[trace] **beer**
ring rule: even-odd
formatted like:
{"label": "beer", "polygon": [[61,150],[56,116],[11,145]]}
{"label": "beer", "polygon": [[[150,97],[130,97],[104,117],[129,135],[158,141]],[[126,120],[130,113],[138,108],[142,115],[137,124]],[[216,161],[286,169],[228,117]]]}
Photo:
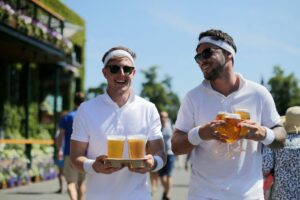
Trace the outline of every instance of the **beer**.
{"label": "beer", "polygon": [[[218,112],[218,113],[215,119],[218,120],[225,120],[225,117],[227,113],[222,111],[223,112]],[[217,126],[216,130],[223,135],[227,135],[226,132],[226,127],[222,126],[218,127]]]}
{"label": "beer", "polygon": [[216,115],[216,120],[224,120],[227,113],[222,111],[223,112],[218,112],[217,117]]}
{"label": "beer", "polygon": [[146,142],[146,136],[144,135],[129,135],[128,138],[128,142],[129,158],[131,159],[135,159],[144,158],[145,154]]}
{"label": "beer", "polygon": [[240,129],[241,129],[238,125],[238,124],[241,120],[241,118],[239,114],[230,114],[228,113],[225,117],[226,126],[225,127],[225,132],[228,137],[226,140],[227,143],[233,143],[240,138]]}
{"label": "beer", "polygon": [[248,110],[249,109],[236,109],[234,113],[237,114],[239,114],[241,116],[241,120],[250,120],[250,114]]}
{"label": "beer", "polygon": [[[250,120],[250,114],[248,110],[249,109],[236,109],[234,113],[237,114],[239,114],[241,117],[242,122],[244,120]],[[244,127],[242,127],[240,133],[241,136],[245,136],[247,134],[248,130],[248,128]]]}
{"label": "beer", "polygon": [[125,136],[117,135],[108,135],[107,138],[107,150],[108,158],[122,158],[123,153],[123,149],[125,140]]}

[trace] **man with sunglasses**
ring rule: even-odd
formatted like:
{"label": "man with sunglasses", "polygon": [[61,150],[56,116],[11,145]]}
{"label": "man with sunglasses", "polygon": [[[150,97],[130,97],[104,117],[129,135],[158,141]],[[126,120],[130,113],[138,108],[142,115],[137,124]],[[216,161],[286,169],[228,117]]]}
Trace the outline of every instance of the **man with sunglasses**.
{"label": "man with sunglasses", "polygon": [[[196,50],[195,60],[199,66],[205,78],[201,84],[187,93],[180,107],[175,125],[175,130],[172,139],[172,150],[177,155],[191,153],[191,182],[189,187],[188,200],[206,200],[211,199],[230,200],[253,199],[264,199],[263,190],[262,159],[261,150],[262,144],[270,146],[272,148],[279,148],[283,146],[286,135],[285,131],[281,124],[279,115],[276,109],[274,101],[271,95],[265,87],[246,79],[240,74],[235,72],[233,67],[236,53],[236,46],[231,36],[220,30],[211,29],[200,34]],[[240,149],[237,144],[230,144],[237,147],[233,152],[234,158],[227,157],[223,152],[227,153],[228,144],[225,143],[227,137],[218,132],[217,129],[226,127],[224,120],[215,120],[216,116],[220,111],[232,113],[237,109],[246,109],[250,112],[251,120],[241,122],[237,125],[248,130],[245,136],[238,141],[240,145]]]}
{"label": "man with sunglasses", "polygon": [[[160,170],[164,165],[166,161],[166,156],[164,150],[164,144],[161,129],[160,116],[154,104],[138,96],[134,95],[132,87],[132,82],[136,72],[134,63],[135,53],[125,47],[114,47],[107,51],[104,55],[102,59],[104,66],[102,72],[107,81],[107,88],[106,93],[86,102],[80,106],[74,122],[71,146],[71,158],[75,167],[81,171],[86,172],[86,190],[87,200],[105,199],[106,200],[122,199],[135,200],[150,200],[151,197],[149,185],[147,182],[147,172]],[[144,168],[132,168],[130,166],[113,167],[110,162],[106,162],[107,154],[107,141],[106,136],[110,134],[117,134],[127,136],[133,134],[144,134],[147,139],[147,153]],[[128,145],[124,144],[123,158],[128,158]]]}

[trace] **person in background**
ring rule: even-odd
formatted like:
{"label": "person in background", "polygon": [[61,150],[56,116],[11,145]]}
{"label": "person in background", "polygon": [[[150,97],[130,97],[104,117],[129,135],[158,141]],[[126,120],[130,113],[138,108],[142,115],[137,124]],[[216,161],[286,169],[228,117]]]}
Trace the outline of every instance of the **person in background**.
{"label": "person in background", "polygon": [[[284,144],[286,133],[280,121],[280,117],[276,109],[274,101],[269,91],[264,87],[246,79],[241,74],[234,72],[234,67],[236,51],[236,46],[231,36],[220,30],[212,29],[207,31],[200,33],[196,51],[195,59],[204,76],[205,80],[199,85],[187,93],[182,102],[180,107],[175,125],[175,130],[172,137],[172,151],[177,155],[191,153],[190,161],[191,163],[191,180],[189,187],[188,200],[200,200],[215,199],[230,200],[253,199],[263,199],[263,177],[261,168],[262,164],[262,144],[268,145],[273,148],[281,148]],[[251,120],[239,122],[237,126],[248,130],[240,142],[242,150],[235,152],[234,160],[216,153],[216,149],[226,151],[228,147],[226,143],[227,136],[216,130],[227,128],[225,120],[215,120],[216,115],[221,111],[229,112],[231,113],[240,108],[249,109]]]}
{"label": "person in background", "polygon": [[[57,165],[58,169],[58,173],[59,189],[55,192],[58,193],[63,193],[63,187],[64,173],[63,175],[64,167],[64,158],[62,154],[60,154],[58,155],[57,151],[59,150],[56,147],[58,146],[57,142],[58,143],[59,130],[56,131],[54,142],[55,140],[55,164]],[[60,121],[62,120],[64,116],[68,113],[67,111],[63,111],[60,116],[61,116],[59,121]],[[63,138],[62,145],[62,150],[64,147],[64,140]],[[60,125],[61,122],[59,122]],[[61,157],[56,157],[59,156]]]}
{"label": "person in background", "polygon": [[185,171],[188,171],[189,170],[190,160],[190,153],[186,155],[184,169],[185,167]]}
{"label": "person in background", "polygon": [[[63,188],[64,172],[63,174],[64,168],[64,160],[63,156],[59,157],[56,156],[59,154],[55,153],[56,154],[55,157],[55,164],[57,165],[58,169],[58,175],[57,173],[59,184],[59,189],[55,192],[58,193],[63,193]],[[55,138],[55,143],[57,143],[56,141],[59,134],[59,131],[57,131]]]}
{"label": "person in background", "polygon": [[150,178],[151,188],[151,194],[152,196],[156,193],[158,186],[159,183],[157,182],[159,181],[158,172],[150,172],[149,174]]}
{"label": "person in background", "polygon": [[268,199],[284,200],[287,199],[300,199],[300,106],[294,106],[287,109],[284,120],[284,126],[288,134],[285,144],[284,149],[272,149],[265,146],[263,149],[263,172],[266,178],[271,172],[273,177],[273,184],[270,191],[270,198],[265,198]]}
{"label": "person in background", "polygon": [[162,200],[170,200],[170,195],[172,180],[171,176],[174,167],[175,157],[171,149],[171,140],[172,134],[173,132],[171,123],[167,112],[163,111],[161,113],[160,111],[160,116],[162,127],[162,131],[165,147],[165,151],[167,154],[167,161],[165,166],[160,170],[158,172],[163,188],[163,193]]}
{"label": "person in background", "polygon": [[[82,104],[78,110],[74,123],[74,127],[71,142],[71,158],[74,165],[79,171],[87,173],[87,189],[86,196],[88,200],[113,200],[117,199],[128,200],[150,200],[151,197],[149,184],[147,182],[147,174],[151,171],[157,171],[163,167],[166,159],[160,121],[158,112],[154,104],[138,96],[133,93],[132,83],[136,73],[135,66],[135,53],[127,47],[118,46],[110,49],[105,53],[102,59],[103,65],[102,72],[107,81],[107,88],[105,93],[94,98]],[[146,145],[148,152],[145,156],[145,168],[133,168],[129,165],[120,167],[113,167],[110,162],[106,162],[107,154],[107,141],[106,136],[112,132],[117,132],[125,136],[132,134],[143,134],[148,138]],[[124,144],[123,157],[128,157],[128,146]]]}
{"label": "person in background", "polygon": [[[76,92],[74,99],[75,109],[66,115],[60,120],[59,129],[59,134],[57,138],[57,142],[56,142],[58,153],[57,158],[64,158],[64,172],[65,178],[67,182],[67,189],[70,200],[84,200],[85,186],[84,182],[85,178],[85,174],[76,170],[72,165],[70,159],[70,141],[72,133],[73,121],[75,116],[80,105],[85,99],[85,95],[81,92]],[[64,142],[64,149],[63,147]]]}

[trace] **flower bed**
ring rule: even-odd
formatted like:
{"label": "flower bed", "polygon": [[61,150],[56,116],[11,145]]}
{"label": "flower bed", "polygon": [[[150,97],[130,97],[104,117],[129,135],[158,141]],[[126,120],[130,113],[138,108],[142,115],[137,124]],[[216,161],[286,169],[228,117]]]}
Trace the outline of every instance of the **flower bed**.
{"label": "flower bed", "polygon": [[24,156],[24,151],[12,149],[6,149],[0,152],[0,189],[2,189],[28,184],[31,182],[37,182],[43,180],[47,180],[55,178],[57,175],[56,167],[53,160],[53,147],[50,146],[42,149],[33,148],[31,153],[32,157],[31,167],[28,169],[29,160]]}

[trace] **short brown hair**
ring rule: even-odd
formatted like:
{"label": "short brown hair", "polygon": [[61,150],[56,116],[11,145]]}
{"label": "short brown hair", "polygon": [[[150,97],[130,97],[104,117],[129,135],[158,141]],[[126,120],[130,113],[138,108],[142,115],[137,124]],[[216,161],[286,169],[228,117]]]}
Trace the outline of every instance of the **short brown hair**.
{"label": "short brown hair", "polygon": [[85,94],[82,92],[76,92],[74,97],[74,101],[75,105],[79,106],[85,99]]}

